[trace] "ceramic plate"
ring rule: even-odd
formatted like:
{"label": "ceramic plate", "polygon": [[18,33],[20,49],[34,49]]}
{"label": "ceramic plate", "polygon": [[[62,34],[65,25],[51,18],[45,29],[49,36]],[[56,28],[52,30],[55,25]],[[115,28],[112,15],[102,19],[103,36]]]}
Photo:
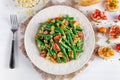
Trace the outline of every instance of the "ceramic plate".
{"label": "ceramic plate", "polygon": [[[58,6],[54,6],[46,8],[39,12],[32,18],[27,27],[25,34],[25,40],[24,38],[25,47],[27,54],[32,63],[40,69],[45,72],[52,74],[58,75],[62,75],[69,74],[78,70],[86,63],[87,63],[91,56],[93,52],[95,44],[95,38],[93,29],[90,22],[89,21],[86,17],[86,16],[76,9],[72,8],[72,7],[57,5]],[[84,46],[83,44],[84,52],[82,54],[77,57],[77,60],[73,60],[67,63],[55,64],[41,57],[40,58],[39,52],[36,46],[35,42],[34,37],[38,29],[39,25],[40,22],[44,22],[48,20],[48,18],[54,18],[59,16],[61,14],[68,14],[68,15],[73,17],[81,23],[82,25],[84,36]]]}

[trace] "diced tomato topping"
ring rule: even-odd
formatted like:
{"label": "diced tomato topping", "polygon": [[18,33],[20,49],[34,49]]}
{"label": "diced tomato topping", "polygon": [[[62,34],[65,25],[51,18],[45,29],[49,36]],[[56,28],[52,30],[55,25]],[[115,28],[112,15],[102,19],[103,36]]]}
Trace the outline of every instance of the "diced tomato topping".
{"label": "diced tomato topping", "polygon": [[44,58],[47,56],[45,54],[43,50],[41,53],[40,51],[40,56]]}
{"label": "diced tomato topping", "polygon": [[108,35],[113,36],[115,36],[117,34],[113,32],[109,32],[111,33]]}
{"label": "diced tomato topping", "polygon": [[61,38],[62,37],[61,34],[59,35],[54,37],[54,40],[58,40],[58,42]]}
{"label": "diced tomato topping", "polygon": [[64,24],[67,25],[70,23],[66,20]]}
{"label": "diced tomato topping", "polygon": [[44,34],[48,34],[49,33],[46,29],[46,31],[44,31]]}
{"label": "diced tomato topping", "polygon": [[100,12],[100,16],[101,18],[105,16],[103,12]]}
{"label": "diced tomato topping", "polygon": [[91,17],[94,19],[101,20],[99,19],[103,20],[107,20],[107,16],[104,14],[106,13],[99,10],[97,8],[93,14],[91,14]]}
{"label": "diced tomato topping", "polygon": [[61,17],[58,17],[54,18],[54,20],[59,20],[60,18]]}
{"label": "diced tomato topping", "polygon": [[93,14],[93,18],[97,18],[97,15],[95,14]]}
{"label": "diced tomato topping", "polygon": [[118,32],[120,35],[120,29],[119,27]]}
{"label": "diced tomato topping", "polygon": [[82,32],[79,32],[77,33],[79,38],[83,38],[84,37]]}
{"label": "diced tomato topping", "polygon": [[61,25],[60,28],[65,28],[66,26],[65,25]]}
{"label": "diced tomato topping", "polygon": [[100,12],[99,8],[98,10],[97,8],[95,11],[96,14],[99,14]]}
{"label": "diced tomato topping", "polygon": [[59,51],[60,51],[60,48],[58,44],[56,42],[53,46],[54,50]]}

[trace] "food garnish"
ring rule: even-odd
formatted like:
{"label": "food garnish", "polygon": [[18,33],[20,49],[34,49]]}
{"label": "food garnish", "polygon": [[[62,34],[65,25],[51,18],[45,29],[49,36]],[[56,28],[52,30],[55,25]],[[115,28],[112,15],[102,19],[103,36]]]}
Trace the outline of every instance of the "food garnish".
{"label": "food garnish", "polygon": [[106,6],[108,10],[114,12],[112,11],[117,11],[119,8],[119,0],[107,0],[105,4],[105,6]]}
{"label": "food garnish", "polygon": [[109,37],[106,41],[107,44],[110,44],[110,39]]}
{"label": "food garnish", "polygon": [[97,9],[91,14],[91,18],[95,21],[97,22],[101,22],[103,20],[107,20],[108,19],[105,13],[106,12],[101,11],[98,9]]}
{"label": "food garnish", "polygon": [[109,38],[114,39],[118,39],[120,35],[120,26],[116,25],[115,25],[111,27],[110,28],[108,36],[109,34]]}
{"label": "food garnish", "polygon": [[53,18],[51,20],[49,17],[48,21],[41,23],[40,24],[39,30],[38,31],[36,35],[35,34],[35,38],[36,44],[39,46],[37,46],[40,51],[40,56],[49,60],[54,63],[60,63],[64,62],[64,63],[68,62],[72,60],[76,60],[79,53],[80,55],[83,51],[83,40],[84,36],[83,33],[83,29],[82,29],[80,24],[76,19],[75,21],[74,17],[71,17],[67,15],[66,16],[62,16]]}
{"label": "food garnish", "polygon": [[114,50],[112,48],[108,47],[103,47],[98,50],[98,55],[103,58],[106,59],[108,59],[112,57],[113,55],[114,57]]}

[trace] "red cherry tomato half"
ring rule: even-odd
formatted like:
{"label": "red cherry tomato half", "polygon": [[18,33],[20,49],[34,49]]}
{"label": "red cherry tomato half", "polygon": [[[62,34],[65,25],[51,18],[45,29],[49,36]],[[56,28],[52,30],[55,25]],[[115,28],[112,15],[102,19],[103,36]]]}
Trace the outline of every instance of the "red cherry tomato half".
{"label": "red cherry tomato half", "polygon": [[120,51],[120,43],[116,45],[115,49],[118,51]]}
{"label": "red cherry tomato half", "polygon": [[118,20],[120,20],[120,15],[118,15]]}
{"label": "red cherry tomato half", "polygon": [[56,42],[53,46],[54,50],[59,51],[60,51],[60,48],[58,44]]}

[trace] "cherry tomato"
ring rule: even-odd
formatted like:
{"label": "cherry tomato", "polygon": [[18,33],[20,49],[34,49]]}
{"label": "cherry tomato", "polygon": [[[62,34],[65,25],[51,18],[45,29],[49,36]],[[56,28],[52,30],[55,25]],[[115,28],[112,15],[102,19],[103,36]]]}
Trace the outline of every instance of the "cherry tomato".
{"label": "cherry tomato", "polygon": [[45,54],[43,50],[41,53],[40,51],[40,56],[44,58],[47,56]]}
{"label": "cherry tomato", "polygon": [[116,45],[115,49],[118,51],[120,51],[120,43]]}
{"label": "cherry tomato", "polygon": [[61,17],[58,17],[54,18],[54,20],[59,20],[60,18]]}
{"label": "cherry tomato", "polygon": [[107,32],[107,28],[103,27],[101,27],[101,29],[100,27],[98,31],[102,33],[106,33]]}
{"label": "cherry tomato", "polygon": [[53,46],[54,50],[59,51],[60,51],[60,48],[58,44],[56,42]]}
{"label": "cherry tomato", "polygon": [[82,32],[79,32],[77,33],[79,38],[83,38],[84,37]]}
{"label": "cherry tomato", "polygon": [[120,20],[120,15],[118,15],[118,20]]}
{"label": "cherry tomato", "polygon": [[58,42],[61,38],[61,34],[59,35],[54,37],[54,40],[58,40]]}

